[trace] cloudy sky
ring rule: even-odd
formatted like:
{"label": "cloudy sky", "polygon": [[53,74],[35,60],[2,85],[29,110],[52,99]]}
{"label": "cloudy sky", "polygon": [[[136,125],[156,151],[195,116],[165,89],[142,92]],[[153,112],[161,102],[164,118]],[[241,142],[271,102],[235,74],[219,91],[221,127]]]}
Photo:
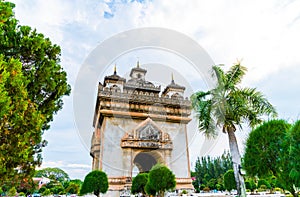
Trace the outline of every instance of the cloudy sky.
{"label": "cloudy sky", "polygon": [[[51,39],[53,43],[60,45],[62,50],[61,63],[68,75],[68,80],[73,89],[80,69],[92,51],[106,40],[119,33],[136,28],[147,27],[158,27],[165,28],[182,33],[196,42],[207,52],[215,64],[224,64],[226,68],[238,60],[242,60],[242,64],[248,68],[248,72],[244,80],[243,85],[254,87],[263,92],[271,103],[275,105],[279,113],[279,117],[292,121],[298,120],[300,113],[300,68],[300,37],[300,1],[290,0],[241,1],[235,0],[224,1],[219,0],[213,1],[191,0],[187,1],[177,0],[168,1],[152,0],[53,0],[49,1],[37,0],[12,0],[16,4],[15,13],[21,25],[29,25]],[[45,133],[44,137],[49,143],[44,152],[44,162],[42,167],[59,167],[63,169],[73,178],[83,178],[91,168],[91,159],[89,155],[89,145],[82,132],[77,130],[73,105],[74,93],[69,97],[64,99],[65,103],[63,110],[56,115],[50,130]],[[134,53],[114,59],[118,66],[119,74],[124,76],[128,75],[128,71],[135,63],[138,58],[141,63],[151,62],[149,55],[159,56],[155,51],[139,50]],[[223,152],[222,149],[227,147],[225,135],[216,144],[222,144],[212,149],[205,149],[206,151],[200,151],[203,136],[197,135],[190,146],[192,163],[199,154],[217,154]],[[188,71],[182,73],[181,66],[173,67],[174,72],[178,74],[178,79],[185,78],[193,78]],[[194,74],[194,81],[186,80],[192,92],[202,87],[195,83],[196,78]],[[105,74],[111,73],[112,65],[105,65],[103,73],[98,77],[100,81]],[[92,126],[85,131],[87,136],[91,136]],[[160,55],[161,59],[168,59],[168,54]],[[241,140],[245,138],[246,134],[238,134]],[[200,84],[201,78],[197,78]],[[96,89],[96,85],[90,89]],[[161,83],[168,83],[162,80]]]}

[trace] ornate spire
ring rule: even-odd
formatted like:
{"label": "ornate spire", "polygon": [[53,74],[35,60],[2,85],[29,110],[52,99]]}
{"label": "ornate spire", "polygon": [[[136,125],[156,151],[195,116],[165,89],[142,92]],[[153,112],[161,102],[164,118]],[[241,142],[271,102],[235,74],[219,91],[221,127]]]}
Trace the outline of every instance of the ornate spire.
{"label": "ornate spire", "polygon": [[139,59],[137,62],[137,68],[141,67],[140,66],[139,63]]}
{"label": "ornate spire", "polygon": [[116,63],[114,66],[114,75],[118,74],[117,73],[116,68]]}
{"label": "ornate spire", "polygon": [[172,71],[171,76],[171,84],[175,84],[174,80],[174,76]]}

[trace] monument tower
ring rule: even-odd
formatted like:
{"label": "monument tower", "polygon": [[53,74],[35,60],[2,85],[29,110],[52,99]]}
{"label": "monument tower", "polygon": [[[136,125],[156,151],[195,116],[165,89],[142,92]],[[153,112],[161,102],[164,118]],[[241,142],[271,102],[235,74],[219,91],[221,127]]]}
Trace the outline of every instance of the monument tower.
{"label": "monument tower", "polygon": [[171,82],[161,92],[161,86],[156,86],[146,79],[147,70],[141,67],[138,61],[136,67],[132,68],[130,74],[130,79],[128,80],[118,75],[115,66],[113,74],[104,78],[104,83],[99,83],[93,125],[95,129],[93,133],[90,153],[93,159],[92,168],[102,170],[107,173],[109,180],[109,192],[118,196],[124,191],[130,189],[132,179],[134,175],[134,168],[141,172],[148,172],[154,164],[159,163],[165,164],[172,170],[176,177],[176,189],[192,189],[190,174],[190,166],[188,146],[187,125],[190,121],[191,105],[190,101],[184,97],[185,87],[176,84],[172,76]]}

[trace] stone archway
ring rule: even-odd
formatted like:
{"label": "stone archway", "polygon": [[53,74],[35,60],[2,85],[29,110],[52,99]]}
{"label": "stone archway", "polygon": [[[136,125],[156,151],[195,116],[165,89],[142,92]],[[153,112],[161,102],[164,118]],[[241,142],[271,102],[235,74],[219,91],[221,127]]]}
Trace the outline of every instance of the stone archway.
{"label": "stone archway", "polygon": [[140,151],[142,152],[137,152],[134,157],[133,161],[133,165],[137,167],[139,172],[140,173],[145,172],[149,172],[154,165],[158,163],[160,163],[164,164],[165,162],[160,152],[154,151]]}
{"label": "stone archway", "polygon": [[137,167],[138,168],[140,173],[145,172],[149,172],[154,165],[158,162],[155,157],[154,157],[150,154],[145,152],[141,152],[137,154],[134,159],[133,162]]}

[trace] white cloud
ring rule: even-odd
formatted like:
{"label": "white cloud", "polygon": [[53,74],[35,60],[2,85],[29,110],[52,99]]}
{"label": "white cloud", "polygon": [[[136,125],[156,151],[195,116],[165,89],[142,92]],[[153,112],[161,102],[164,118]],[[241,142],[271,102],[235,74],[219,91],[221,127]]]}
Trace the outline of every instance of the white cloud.
{"label": "white cloud", "polygon": [[68,164],[67,167],[72,168],[78,168],[89,169],[92,167],[90,165],[82,164]]}
{"label": "white cloud", "polygon": [[298,60],[297,56],[300,46],[298,36],[300,30],[299,13],[300,3],[294,1],[286,5],[281,5],[279,1],[216,1],[211,2],[207,1],[181,1],[177,2],[171,1],[155,1],[148,11],[144,20],[146,25],[160,26],[174,29],[185,33],[197,40],[210,54],[216,63],[224,63],[230,66],[237,58],[243,59],[243,63],[249,68],[249,73],[246,81],[259,80],[284,66],[288,66]]}

